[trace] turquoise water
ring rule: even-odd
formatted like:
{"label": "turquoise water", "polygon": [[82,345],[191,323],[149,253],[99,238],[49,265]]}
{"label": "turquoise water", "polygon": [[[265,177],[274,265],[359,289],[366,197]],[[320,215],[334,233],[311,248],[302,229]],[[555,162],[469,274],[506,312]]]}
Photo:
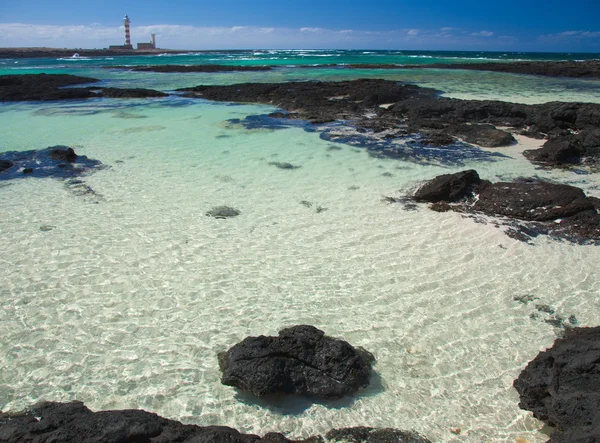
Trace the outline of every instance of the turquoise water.
{"label": "turquoise water", "polygon": [[[282,431],[292,438],[323,433],[332,427],[367,425],[416,430],[435,442],[513,442],[517,437],[543,443],[542,424],[520,409],[512,383],[526,363],[555,340],[560,331],[544,321],[535,304],[551,305],[561,317],[575,316],[582,326],[598,325],[600,308],[599,248],[551,241],[542,237],[530,245],[511,239],[492,223],[479,223],[455,213],[438,213],[421,206],[414,212],[382,201],[383,196],[402,196],[433,176],[472,167],[490,181],[534,175],[582,187],[589,195],[600,196],[599,175],[536,169],[520,152],[540,142],[520,138],[520,145],[492,150],[504,156],[465,158],[462,164],[372,158],[362,147],[328,142],[300,127],[250,130],[229,121],[274,111],[270,106],[221,104],[172,96],[155,100],[98,99],[72,102],[0,104],[0,151],[38,149],[58,144],[73,146],[77,153],[102,161],[106,167],[81,178],[95,192],[81,195],[68,181],[32,178],[0,183],[0,410],[18,410],[39,400],[82,400],[93,409],[141,408],[188,423],[229,425],[248,432]],[[266,405],[220,384],[216,355],[249,335],[276,334],[280,328],[305,322],[375,353],[375,382],[353,400],[319,405],[293,400]],[[67,72],[98,77],[107,85],[149,87],[170,91],[181,86],[257,81],[382,76],[436,87],[456,96],[496,97],[532,102],[583,97],[599,100],[598,82],[452,71],[356,71],[326,68],[293,70],[290,66],[266,73],[160,74],[98,69],[107,59],[86,61],[21,60],[3,72]],[[246,53],[129,59],[126,63],[189,62],[195,57],[243,57]],[[219,204],[236,207],[242,214],[231,220],[216,220],[203,215]],[[293,170],[276,169],[270,162],[288,162],[301,167]],[[529,294],[536,299],[525,305],[513,299]]]}
{"label": "turquoise water", "polygon": [[[32,59],[10,59],[0,60],[0,74],[55,73],[66,73],[103,79],[106,86],[125,87],[147,87],[166,91],[203,84],[232,84],[242,82],[272,82],[314,80],[330,81],[363,78],[382,78],[410,83],[441,90],[447,97],[477,99],[496,99],[527,103],[541,103],[554,100],[567,101],[600,102],[600,81],[562,78],[549,78],[491,72],[453,71],[434,69],[351,69],[340,67],[325,67],[321,65],[381,63],[405,65],[440,63],[463,63],[489,61],[518,60],[583,60],[600,59],[600,54],[502,53],[476,52],[352,51],[297,50],[291,51],[274,50],[270,51],[236,51],[206,52],[172,55],[167,54],[135,57],[111,57]],[[241,72],[213,74],[200,73],[172,74],[162,74],[139,72],[134,73],[117,69],[101,69],[112,66],[163,65],[166,64],[190,64],[265,65],[276,67],[270,72]],[[300,69],[296,66],[312,66]]]}

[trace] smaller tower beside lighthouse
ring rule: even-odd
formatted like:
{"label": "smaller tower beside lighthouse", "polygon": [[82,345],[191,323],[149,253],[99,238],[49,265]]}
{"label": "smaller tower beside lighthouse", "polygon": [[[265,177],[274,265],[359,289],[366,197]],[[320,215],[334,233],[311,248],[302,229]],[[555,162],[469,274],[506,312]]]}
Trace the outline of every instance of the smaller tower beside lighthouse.
{"label": "smaller tower beside lighthouse", "polygon": [[124,18],[125,38],[125,46],[130,46],[131,48],[130,28],[130,20],[127,14]]}

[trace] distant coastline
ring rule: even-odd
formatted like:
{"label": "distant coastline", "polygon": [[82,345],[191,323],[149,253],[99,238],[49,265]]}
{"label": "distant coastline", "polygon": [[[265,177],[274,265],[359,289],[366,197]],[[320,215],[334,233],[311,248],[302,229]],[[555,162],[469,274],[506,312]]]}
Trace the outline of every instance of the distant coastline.
{"label": "distant coastline", "polygon": [[95,49],[69,48],[26,47],[18,47],[13,48],[0,48],[0,58],[43,58],[66,57],[72,57],[76,52],[79,56],[86,57],[109,56],[131,56],[140,55],[167,54],[183,54],[191,52],[201,52],[203,51],[176,50],[155,48],[157,49],[131,50]]}

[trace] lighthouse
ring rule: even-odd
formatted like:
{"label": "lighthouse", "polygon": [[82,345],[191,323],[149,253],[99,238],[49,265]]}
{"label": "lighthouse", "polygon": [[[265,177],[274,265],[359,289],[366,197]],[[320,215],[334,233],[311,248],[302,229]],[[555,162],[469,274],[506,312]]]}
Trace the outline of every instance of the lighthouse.
{"label": "lighthouse", "polygon": [[130,29],[130,20],[127,14],[124,18],[125,38],[125,46],[131,46]]}

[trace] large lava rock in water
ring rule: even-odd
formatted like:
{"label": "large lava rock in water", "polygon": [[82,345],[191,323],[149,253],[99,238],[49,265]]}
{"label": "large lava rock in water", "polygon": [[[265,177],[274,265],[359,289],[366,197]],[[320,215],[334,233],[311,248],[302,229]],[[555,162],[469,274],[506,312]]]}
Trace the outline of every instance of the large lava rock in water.
{"label": "large lava rock in water", "polygon": [[324,399],[336,399],[355,392],[369,384],[373,356],[367,352],[353,347],[345,341],[325,336],[324,332],[312,326],[301,325],[281,330],[278,337],[268,336],[248,337],[227,351],[219,354],[219,364],[223,373],[222,384],[236,387],[260,397],[276,394],[304,394]]}
{"label": "large lava rock in water", "polygon": [[472,193],[474,186],[490,182],[483,182],[475,170],[467,170],[452,174],[446,174],[438,176],[421,186],[416,192],[414,196],[415,200],[421,202],[438,202],[443,201],[450,202],[454,202],[468,196]]}
{"label": "large lava rock in water", "polygon": [[517,218],[522,220],[545,221],[571,216],[584,211],[594,210],[594,206],[581,189],[572,186],[534,180],[517,182],[499,182],[491,185],[482,190],[476,203],[473,208],[486,214],[507,216]]}
{"label": "large lava rock in water", "polygon": [[555,428],[550,441],[554,443],[573,442],[600,442],[600,327],[592,328],[577,328],[567,332],[564,338],[556,340],[551,348],[538,354],[522,372],[514,384],[520,396],[520,407],[532,411],[534,416]]}

